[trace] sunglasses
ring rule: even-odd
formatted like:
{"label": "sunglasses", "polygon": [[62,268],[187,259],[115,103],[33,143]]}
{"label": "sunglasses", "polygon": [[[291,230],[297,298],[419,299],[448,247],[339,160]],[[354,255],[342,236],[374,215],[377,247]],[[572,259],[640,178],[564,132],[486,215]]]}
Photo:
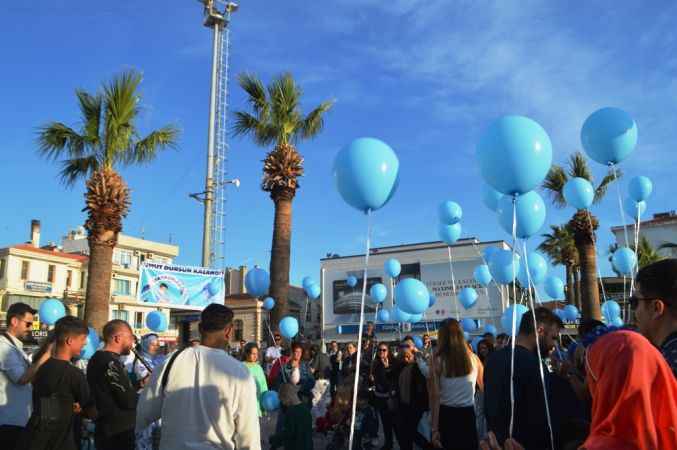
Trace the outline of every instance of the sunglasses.
{"label": "sunglasses", "polygon": [[632,295],[629,299],[628,301],[632,310],[636,310],[640,301],[651,301],[659,299],[659,297],[640,298],[634,295]]}
{"label": "sunglasses", "polygon": [[388,350],[384,348],[382,348],[377,351],[381,352],[385,352]]}
{"label": "sunglasses", "polygon": [[275,339],[277,341],[281,340],[281,337],[279,336],[275,336],[274,340]]}

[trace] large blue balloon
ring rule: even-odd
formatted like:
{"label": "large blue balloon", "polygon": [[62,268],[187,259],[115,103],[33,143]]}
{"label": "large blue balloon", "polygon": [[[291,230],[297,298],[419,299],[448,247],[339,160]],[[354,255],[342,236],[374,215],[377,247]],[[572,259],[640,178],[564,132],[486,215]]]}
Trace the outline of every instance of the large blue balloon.
{"label": "large blue balloon", "polygon": [[429,307],[431,307],[435,304],[437,300],[435,295],[432,293],[430,293],[429,298]]}
{"label": "large blue balloon", "polygon": [[513,255],[512,251],[500,249],[492,257],[489,263],[490,272],[493,278],[497,283],[504,284],[508,284],[513,282],[519,272],[520,261],[517,254]]}
{"label": "large blue balloon", "polygon": [[423,318],[423,314],[412,314],[414,315],[410,315],[409,318],[408,322],[411,323],[416,323],[420,322]]}
{"label": "large blue balloon", "polygon": [[302,287],[305,289],[310,285],[314,283],[314,282],[312,278],[313,277],[307,276],[302,279]]}
{"label": "large blue balloon", "polygon": [[249,294],[255,297],[260,297],[266,295],[268,292],[270,284],[270,277],[267,271],[258,267],[254,267],[252,270],[248,271],[245,277],[245,286]]}
{"label": "large blue balloon", "polygon": [[313,282],[306,290],[306,292],[309,298],[313,300],[318,299],[321,294],[321,289],[319,285],[314,283]]}
{"label": "large blue balloon", "polygon": [[393,322],[404,323],[410,321],[411,315],[403,311],[399,308],[395,306],[392,310],[392,314],[391,314]]}
{"label": "large blue balloon", "polygon": [[298,333],[299,327],[298,322],[296,318],[290,316],[286,316],[280,320],[279,324],[279,328],[281,335],[288,339],[292,339]]}
{"label": "large blue balloon", "polygon": [[[521,304],[516,304],[508,307],[503,313],[501,319],[501,325],[504,332],[511,335],[516,334],[519,329],[521,322],[522,316],[528,311],[527,307]],[[516,315],[516,326],[514,332],[512,329],[513,312],[514,308]]]}
{"label": "large blue balloon", "polygon": [[167,330],[168,326],[168,321],[166,315],[159,311],[150,311],[146,316],[146,327],[155,332],[163,332]]}
{"label": "large blue balloon", "polygon": [[653,188],[652,181],[648,177],[644,176],[636,176],[630,180],[628,187],[629,195],[634,201],[639,202],[647,200],[651,193]]}
{"label": "large blue balloon", "polygon": [[474,278],[478,283],[484,287],[488,287],[492,280],[492,277],[488,265],[482,264],[476,267],[473,272]]}
{"label": "large blue balloon", "polygon": [[91,358],[97,350],[99,346],[100,342],[99,336],[94,328],[88,326],[88,333],[87,338],[85,344],[81,350],[80,357],[87,360]]}
{"label": "large blue balloon", "polygon": [[611,324],[612,325],[619,328],[622,327],[623,327],[624,323],[622,318],[619,316],[617,316],[610,320]]}
{"label": "large blue balloon", "polygon": [[470,318],[465,318],[461,319],[461,325],[463,330],[467,332],[473,332],[477,330],[477,324],[475,320]]}
{"label": "large blue balloon", "polygon": [[636,221],[639,213],[639,217],[643,216],[647,206],[645,201],[636,202],[632,199],[626,198],[624,205],[625,213],[634,221]]}
{"label": "large blue balloon", "polygon": [[408,314],[422,314],[429,306],[430,295],[424,283],[414,278],[407,278],[399,282],[396,287],[397,308]]}
{"label": "large blue balloon", "polygon": [[387,290],[386,286],[380,283],[375,283],[370,289],[369,293],[371,302],[376,303],[383,303],[387,296]]}
{"label": "large blue balloon", "polygon": [[531,252],[527,255],[529,272],[527,275],[527,266],[526,261],[522,262],[518,275],[518,280],[523,287],[529,286],[529,278],[532,285],[539,285],[544,281],[547,274],[548,268],[546,260],[537,252]]}
{"label": "large blue balloon", "polygon": [[440,224],[438,230],[439,235],[440,239],[448,245],[452,245],[460,238],[461,232],[461,223],[456,223],[452,225]]}
{"label": "large blue balloon", "polygon": [[[517,238],[527,238],[532,236],[538,232],[542,227],[545,221],[546,215],[546,210],[545,205],[540,195],[536,191],[531,191],[517,197],[515,204],[515,216],[517,224],[516,231]],[[513,198],[509,196],[504,196],[499,202],[498,210],[499,222],[503,228],[508,234],[512,235],[513,225]]]}
{"label": "large blue balloon", "polygon": [[263,304],[263,308],[269,311],[273,309],[275,305],[275,302],[273,298],[272,297],[268,297],[264,299]]}
{"label": "large blue balloon", "polygon": [[46,300],[41,303],[38,313],[40,322],[49,325],[54,325],[56,321],[57,321],[66,315],[65,311],[65,307],[61,301],[55,298],[51,298]]}
{"label": "large blue balloon", "polygon": [[609,322],[616,317],[619,317],[621,313],[621,307],[616,301],[612,300],[606,300],[602,305],[601,309],[604,316]]}
{"label": "large blue balloon", "polygon": [[444,201],[439,205],[438,210],[439,217],[440,223],[448,225],[452,225],[459,222],[462,217],[462,210],[461,206],[457,203],[452,201]]}
{"label": "large blue balloon", "polygon": [[606,165],[611,163],[616,164],[625,159],[634,149],[637,143],[638,136],[636,123],[626,112],[620,109],[611,107],[605,107],[594,112],[585,120],[581,132],[581,142],[588,156],[598,163]]}
{"label": "large blue balloon", "polygon": [[498,119],[489,126],[481,138],[476,152],[482,176],[487,183],[500,192],[508,195],[523,194],[536,188],[540,185],[550,169],[552,162],[552,147],[550,139],[545,130],[536,122],[529,118],[521,116],[509,115]]}
{"label": "large blue balloon", "polygon": [[458,299],[462,306],[466,309],[473,307],[477,303],[478,295],[475,289],[471,287],[465,287],[459,291],[458,295]]}
{"label": "large blue balloon", "polygon": [[343,200],[351,206],[363,212],[380,209],[391,199],[397,189],[398,181],[399,161],[393,150],[386,144],[378,139],[370,138],[358,138],[338,152],[334,162],[333,174],[337,189]]}
{"label": "large blue balloon", "polygon": [[485,328],[485,333],[491,333],[495,338],[497,334],[497,330],[495,326],[491,324],[487,324],[484,328]]}
{"label": "large blue balloon", "polygon": [[627,247],[620,247],[613,253],[612,258],[612,263],[614,267],[621,275],[628,276],[632,276],[634,270],[637,263],[637,259],[634,251]]}
{"label": "large blue balloon", "polygon": [[346,282],[349,287],[354,288],[357,284],[358,281],[356,277],[352,275],[351,275],[347,277]]}
{"label": "large blue balloon", "polygon": [[485,248],[482,252],[483,257],[484,261],[488,264],[493,256],[494,255],[500,250],[502,250],[497,247],[491,246]]}
{"label": "large blue balloon", "polygon": [[563,281],[559,278],[551,275],[544,279],[544,290],[549,296],[555,300],[565,299],[564,285]]}
{"label": "large blue balloon", "polygon": [[578,318],[579,314],[579,312],[575,305],[567,304],[563,309],[565,318],[567,321],[574,322]]}
{"label": "large blue balloon", "polygon": [[577,209],[587,209],[592,205],[595,193],[592,185],[587,179],[576,177],[567,181],[563,189],[563,195],[567,203]]}
{"label": "large blue balloon", "polygon": [[272,390],[268,390],[261,395],[261,405],[265,410],[270,412],[276,410],[280,407],[280,403],[277,391]]}
{"label": "large blue balloon", "polygon": [[377,314],[378,321],[383,322],[389,322],[390,320],[390,311],[386,309],[381,309]]}
{"label": "large blue balloon", "polygon": [[485,206],[491,210],[495,212],[497,210],[499,201],[504,195],[494,189],[488,185],[484,184],[482,188],[482,200]]}
{"label": "large blue balloon", "polygon": [[387,275],[392,278],[398,277],[401,271],[401,264],[396,258],[390,258],[384,262],[384,270]]}

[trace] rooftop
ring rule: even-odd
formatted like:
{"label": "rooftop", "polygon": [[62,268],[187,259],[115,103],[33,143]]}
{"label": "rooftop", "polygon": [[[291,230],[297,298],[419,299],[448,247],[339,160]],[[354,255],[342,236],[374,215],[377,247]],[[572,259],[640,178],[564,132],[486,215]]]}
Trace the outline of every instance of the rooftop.
{"label": "rooftop", "polygon": [[55,256],[65,258],[81,261],[82,262],[87,261],[88,257],[80,254],[68,253],[58,250],[54,247],[44,248],[38,248],[30,244],[27,243],[23,244],[18,244],[7,247],[11,249],[16,249],[36,253]]}
{"label": "rooftop", "polygon": [[[654,214],[652,219],[641,221],[641,227],[652,226],[657,226],[669,224],[677,224],[677,212],[673,210],[674,211],[663,212]],[[619,226],[614,226],[611,228],[612,232],[618,231],[622,231],[625,226],[621,225]]]}

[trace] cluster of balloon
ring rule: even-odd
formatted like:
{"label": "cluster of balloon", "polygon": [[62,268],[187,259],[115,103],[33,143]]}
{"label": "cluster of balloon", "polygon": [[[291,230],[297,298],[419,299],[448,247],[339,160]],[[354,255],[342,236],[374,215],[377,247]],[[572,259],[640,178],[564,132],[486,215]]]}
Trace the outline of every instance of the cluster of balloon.
{"label": "cluster of balloon", "polygon": [[88,327],[88,332],[85,344],[81,350],[80,357],[87,360],[91,358],[97,350],[100,344],[100,340],[98,335],[92,327]]}
{"label": "cluster of balloon", "polygon": [[272,390],[268,390],[261,395],[261,404],[264,409],[269,412],[277,410],[280,406],[280,402],[277,391]]}
{"label": "cluster of balloon", "polygon": [[263,302],[263,305],[262,305],[264,309],[270,311],[274,308],[275,304],[275,302],[273,298],[271,297],[266,297]]}
{"label": "cluster of balloon", "polygon": [[245,286],[248,293],[255,297],[260,297],[265,295],[268,293],[270,285],[270,277],[267,271],[259,267],[254,267],[252,270],[248,271],[245,277]]}
{"label": "cluster of balloon", "polygon": [[465,287],[459,291],[458,295],[458,299],[461,304],[465,309],[469,309],[473,307],[476,303],[478,298],[478,294],[474,288],[470,287]]}
{"label": "cluster of balloon", "polygon": [[146,315],[146,319],[145,323],[147,328],[155,332],[163,332],[167,330],[168,326],[168,320],[166,315],[159,311],[152,311]]}
{"label": "cluster of balloon", "polygon": [[477,330],[477,323],[474,319],[468,318],[465,318],[461,319],[461,325],[463,330],[469,333],[471,333]]}
{"label": "cluster of balloon", "polygon": [[525,263],[520,265],[519,271],[517,276],[518,280],[523,287],[527,287],[531,285],[539,285],[545,281],[548,270],[548,266],[545,258],[536,252],[529,252],[525,261]]}
{"label": "cluster of balloon", "polygon": [[423,314],[429,306],[430,300],[430,295],[425,284],[414,278],[406,278],[398,283],[396,287],[397,309],[407,314],[412,315]]}
{"label": "cluster of balloon", "polygon": [[384,302],[387,296],[387,290],[386,286],[381,283],[377,283],[372,285],[369,292],[370,299],[372,303],[376,304],[380,304]]}
{"label": "cluster of balloon", "polygon": [[520,262],[520,256],[510,250],[500,249],[496,249],[488,260],[490,273],[496,282],[502,284],[509,284],[513,282],[519,272]]}
{"label": "cluster of balloon", "polygon": [[565,296],[564,285],[563,281],[559,278],[555,276],[548,276],[544,281],[544,289],[547,295],[556,300],[563,299]]}
{"label": "cluster of balloon", "polygon": [[[528,310],[527,306],[520,304],[514,304],[505,309],[502,315],[500,320],[502,329],[509,335],[515,335],[519,329],[522,317]],[[516,324],[514,330],[512,329],[513,317],[513,311],[515,311],[516,317]]]}
{"label": "cluster of balloon", "polygon": [[607,323],[618,327],[622,327],[624,323],[621,317],[621,307],[616,301],[612,300],[608,300],[603,303],[601,309],[602,313]]}
{"label": "cluster of balloon", "polygon": [[481,264],[475,268],[473,273],[475,281],[484,287],[488,287],[492,280],[492,277],[489,268],[489,266],[485,264]]}
{"label": "cluster of balloon", "polygon": [[568,304],[563,308],[564,318],[565,321],[574,322],[579,318],[580,314],[576,306],[569,304]]}
{"label": "cluster of balloon", "polygon": [[49,325],[54,325],[56,321],[57,321],[66,315],[65,308],[62,302],[58,299],[52,298],[53,299],[48,299],[42,302],[40,306],[38,311],[40,322]]}
{"label": "cluster of balloon", "polygon": [[308,297],[313,300],[318,299],[321,294],[321,289],[317,283],[311,278],[311,277],[307,276],[303,278],[302,283],[305,292]]}
{"label": "cluster of balloon", "polygon": [[290,316],[286,316],[280,320],[279,325],[279,330],[281,335],[290,340],[294,338],[299,331],[299,327],[298,322],[296,318]]}
{"label": "cluster of balloon", "polygon": [[495,212],[497,211],[499,202],[503,196],[503,194],[497,191],[488,185],[484,184],[482,187],[482,200],[485,206],[492,211]]}
{"label": "cluster of balloon", "polygon": [[378,311],[377,316],[378,321],[383,322],[388,322],[390,321],[390,317],[391,315],[389,310],[385,309],[380,309],[382,310]]}
{"label": "cluster of balloon", "polygon": [[497,211],[499,222],[502,227],[509,235],[513,235],[513,220],[516,224],[515,232],[517,238],[524,239],[531,237],[540,231],[545,222],[546,214],[545,204],[541,196],[535,191],[529,191],[514,198],[507,196],[502,197],[499,203]]}
{"label": "cluster of balloon", "polygon": [[495,338],[497,334],[497,330],[495,326],[491,324],[486,324],[484,328],[485,329],[485,333],[491,333]]}
{"label": "cluster of balloon", "polygon": [[612,255],[612,264],[615,269],[623,276],[632,276],[634,271],[637,264],[637,259],[636,255],[634,251],[627,247],[623,246],[618,248]]}
{"label": "cluster of balloon", "polygon": [[394,322],[402,323],[406,323],[410,321],[411,317],[411,314],[409,314],[403,311],[398,307],[400,306],[395,306],[394,308],[393,306],[391,317]]}

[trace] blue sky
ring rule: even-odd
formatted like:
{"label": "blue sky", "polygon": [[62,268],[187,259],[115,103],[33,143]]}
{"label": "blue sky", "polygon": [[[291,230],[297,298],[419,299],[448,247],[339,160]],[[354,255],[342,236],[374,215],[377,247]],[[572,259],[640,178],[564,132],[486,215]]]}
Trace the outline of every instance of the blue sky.
{"label": "blue sky", "polygon": [[[639,146],[621,167],[627,179],[638,174],[650,176],[655,183],[647,214],[674,209],[674,175],[677,163],[672,145],[677,139],[674,116],[677,99],[677,33],[674,22],[677,5],[671,2],[580,2],[385,0],[286,1],[244,0],[232,23],[231,75],[252,70],[265,80],[282,71],[291,71],[304,88],[306,109],[329,97],[337,100],[321,136],[299,147],[306,160],[306,173],[293,206],[292,281],[298,283],[305,274],[318,274],[319,259],[329,252],[352,254],[363,251],[365,218],[344,204],[332,186],[331,167],[335,152],[355,137],[372,136],[384,140],[396,150],[401,162],[401,187],[391,202],[375,215],[374,246],[436,240],[436,205],[447,198],[464,206],[463,235],[488,240],[509,238],[480,200],[481,181],[473,150],[485,125],[502,114],[526,114],[543,125],[553,141],[555,162],[560,163],[580,147],[579,132],[585,117],[601,106],[618,106],[628,111],[639,124]],[[142,89],[145,111],[140,124],[145,131],[172,121],[183,129],[179,150],[166,152],[148,167],[121,170],[133,192],[133,205],[124,232],[166,242],[170,238],[181,247],[180,264],[200,263],[201,208],[187,193],[202,191],[205,166],[211,40],[209,31],[201,25],[201,6],[194,0],[172,0],[163,2],[52,0],[25,2],[2,2],[0,6],[0,38],[3,44],[0,120],[0,174],[5,192],[0,225],[0,246],[27,240],[30,218],[42,219],[44,240],[58,241],[67,230],[83,223],[83,183],[69,190],[58,183],[56,166],[36,156],[35,127],[53,119],[77,126],[78,118],[73,92],[78,86],[92,91],[114,74],[132,67],[144,73]],[[227,264],[268,265],[273,205],[259,187],[264,151],[245,139],[231,140],[230,174],[243,180],[240,189],[229,192],[227,225]],[[603,225],[599,237],[603,250],[613,240],[609,227],[620,222],[614,190],[594,211]],[[556,209],[549,204],[547,223],[563,223],[573,211]],[[230,107],[240,109],[246,107],[241,90],[231,81]],[[593,165],[598,179],[605,168]]]}

